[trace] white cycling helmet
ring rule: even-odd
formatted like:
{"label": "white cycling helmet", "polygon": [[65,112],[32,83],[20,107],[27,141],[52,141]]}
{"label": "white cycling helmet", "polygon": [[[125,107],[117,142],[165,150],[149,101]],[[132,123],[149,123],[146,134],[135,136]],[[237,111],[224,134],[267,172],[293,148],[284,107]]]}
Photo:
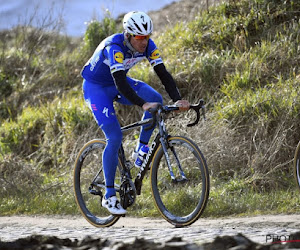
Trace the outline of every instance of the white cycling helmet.
{"label": "white cycling helmet", "polygon": [[146,13],[139,11],[133,11],[128,13],[124,16],[123,23],[123,27],[126,32],[131,34],[134,35],[139,35],[144,36],[149,35],[152,33],[153,29],[153,24],[151,19]]}

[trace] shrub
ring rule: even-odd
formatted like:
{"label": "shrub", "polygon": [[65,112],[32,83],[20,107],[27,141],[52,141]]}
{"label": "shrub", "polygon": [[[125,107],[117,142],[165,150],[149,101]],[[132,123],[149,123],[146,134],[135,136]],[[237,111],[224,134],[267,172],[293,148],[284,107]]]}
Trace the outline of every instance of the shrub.
{"label": "shrub", "polygon": [[117,32],[115,20],[108,16],[109,17],[106,17],[100,22],[96,20],[92,20],[92,21],[88,23],[86,32],[85,33],[84,37],[85,47],[88,52],[93,53],[94,51],[102,40],[103,40],[107,37]]}

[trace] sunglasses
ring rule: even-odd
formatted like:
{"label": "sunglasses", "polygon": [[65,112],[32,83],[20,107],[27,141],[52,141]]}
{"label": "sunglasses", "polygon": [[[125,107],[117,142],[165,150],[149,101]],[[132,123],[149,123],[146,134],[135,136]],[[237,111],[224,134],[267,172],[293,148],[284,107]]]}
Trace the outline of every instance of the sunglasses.
{"label": "sunglasses", "polygon": [[149,40],[150,36],[151,35],[131,35],[137,40],[142,40],[146,39]]}

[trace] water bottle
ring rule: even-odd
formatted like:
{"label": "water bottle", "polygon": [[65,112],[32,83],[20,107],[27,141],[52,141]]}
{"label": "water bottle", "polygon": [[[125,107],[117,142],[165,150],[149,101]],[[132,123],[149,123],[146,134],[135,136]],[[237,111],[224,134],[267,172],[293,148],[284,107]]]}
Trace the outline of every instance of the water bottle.
{"label": "water bottle", "polygon": [[140,149],[138,153],[138,156],[135,162],[135,166],[139,168],[141,167],[146,156],[149,150],[149,149],[148,145],[143,145]]}

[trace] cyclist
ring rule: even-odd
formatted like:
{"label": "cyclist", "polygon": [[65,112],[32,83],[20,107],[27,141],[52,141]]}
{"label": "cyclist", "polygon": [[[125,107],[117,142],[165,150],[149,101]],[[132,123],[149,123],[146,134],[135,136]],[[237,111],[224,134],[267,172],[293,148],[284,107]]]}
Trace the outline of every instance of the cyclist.
{"label": "cyclist", "polygon": [[[115,101],[127,105],[138,105],[145,111],[142,119],[146,119],[152,116],[147,110],[154,107],[163,102],[162,96],[155,90],[144,82],[131,78],[126,75],[129,69],[143,59],[148,59],[172,100],[179,106],[181,110],[187,110],[190,103],[186,100],[182,100],[173,77],[166,69],[160,55],[159,51],[150,36],[153,30],[153,24],[151,19],[145,12],[133,11],[125,15],[123,21],[124,33],[118,33],[110,36],[103,40],[99,45],[92,56],[83,68],[81,74],[83,78],[83,89],[84,97],[93,114],[95,119],[105,135],[107,143],[102,156],[104,173],[105,178],[106,192],[102,200],[102,206],[108,209],[111,214],[121,215],[126,213],[117,198],[114,186],[115,175],[118,162],[118,150],[122,141],[122,133],[120,129],[120,125],[115,114],[113,103]],[[139,142],[135,151],[142,153],[142,150],[147,153],[147,145],[153,131],[141,128]],[[141,161],[138,163],[139,157],[135,163],[141,166]]]}

